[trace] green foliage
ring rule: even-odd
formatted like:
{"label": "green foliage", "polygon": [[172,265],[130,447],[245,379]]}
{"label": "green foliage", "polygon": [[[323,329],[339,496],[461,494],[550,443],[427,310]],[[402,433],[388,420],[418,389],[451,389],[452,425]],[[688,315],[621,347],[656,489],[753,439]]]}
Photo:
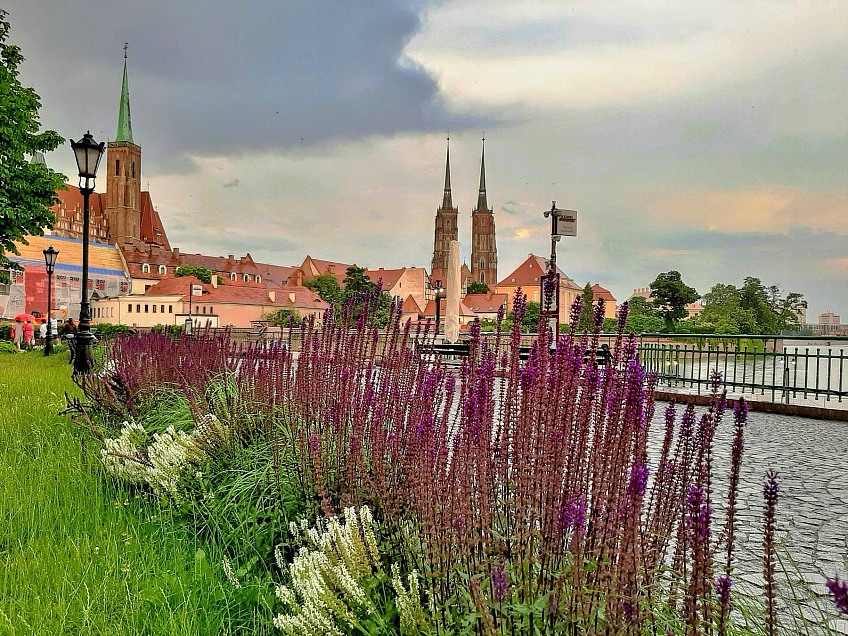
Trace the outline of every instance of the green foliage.
{"label": "green foliage", "polygon": [[177,338],[181,337],[184,333],[185,329],[183,325],[168,325],[158,324],[153,327],[152,330],[155,333],[159,333],[171,336],[173,338]]}
{"label": "green foliage", "polygon": [[12,325],[4,324],[0,326],[0,340],[12,340],[13,330]]}
{"label": "green foliage", "polygon": [[628,315],[625,331],[629,333],[641,334],[642,333],[653,333],[662,332],[666,325],[665,321],[658,316],[642,314],[640,315]]}
{"label": "green foliage", "polygon": [[212,276],[216,273],[209,269],[201,266],[179,266],[174,271],[174,275],[177,277],[185,277],[192,276],[206,284],[211,284]]}
{"label": "green foliage", "polygon": [[654,305],[658,315],[664,319],[666,329],[673,331],[674,323],[685,318],[687,314],[685,306],[698,300],[699,296],[696,290],[683,282],[680,273],[674,269],[668,272],[659,274],[650,287]]}
{"label": "green foliage", "polygon": [[644,297],[640,296],[633,296],[628,302],[629,309],[628,316],[650,315],[651,316],[656,315],[656,310],[654,305]]}
{"label": "green foliage", "polygon": [[797,330],[799,326],[797,314],[802,307],[806,307],[806,302],[801,294],[792,292],[783,297],[780,288],[775,285],[765,287],[759,278],[747,277],[739,288],[731,284],[715,284],[703,298],[704,309],[699,322],[715,326],[715,333],[761,334],[778,334],[785,330]]}
{"label": "green foliage", "polygon": [[86,441],[81,447],[80,429],[59,413],[65,406],[64,392],[76,397],[80,392],[70,376],[67,354],[48,357],[34,355],[0,356],[0,375],[4,383],[0,404],[3,420],[0,430],[0,586],[0,633],[51,636],[62,634],[163,634],[185,636],[235,633],[240,622],[244,633],[257,633],[271,619],[257,611],[257,603],[243,604],[223,576],[220,566],[221,555],[214,546],[198,551],[198,538],[184,519],[173,519],[175,510],[104,479],[97,446]]}
{"label": "green foliage", "polygon": [[342,291],[340,286],[336,278],[329,274],[322,274],[312,279],[304,281],[304,286],[313,291],[315,291],[322,300],[332,306],[337,306],[341,299]]}
{"label": "green foliage", "polygon": [[131,327],[122,324],[102,323],[95,323],[93,327],[98,338],[121,336],[129,335],[131,331]]}
{"label": "green foliage", "polygon": [[17,353],[18,351],[17,347],[9,340],[0,340],[0,354]]}
{"label": "green foliage", "polygon": [[284,327],[297,326],[302,322],[300,318],[294,310],[287,308],[280,308],[265,315],[264,314],[263,319],[269,321],[271,325]]}
{"label": "green foliage", "polygon": [[65,141],[54,131],[40,131],[39,110],[41,105],[39,96],[30,88],[22,86],[18,78],[20,64],[24,61],[19,47],[7,43],[10,29],[6,11],[0,9],[0,98],[2,102],[0,109],[0,217],[0,283],[9,283],[5,269],[20,269],[19,265],[9,259],[6,254],[18,254],[14,241],[26,242],[26,235],[43,235],[43,228],[52,226],[56,218],[49,209],[58,199],[54,192],[64,187],[65,176],[40,163],[31,163],[27,158],[37,152],[50,152]]}
{"label": "green foliage", "polygon": [[470,280],[467,285],[467,294],[484,294],[490,291],[488,284],[482,282]]}
{"label": "green foliage", "polygon": [[578,324],[578,332],[591,331],[593,327],[593,317],[594,295],[591,284],[587,282],[582,292],[582,297],[583,303]]}
{"label": "green foliage", "polygon": [[616,319],[610,318],[605,318],[601,329],[602,333],[614,333],[617,331],[617,327],[618,323]]}
{"label": "green foliage", "polygon": [[525,313],[521,321],[521,328],[523,332],[533,333],[537,331],[538,329],[540,317],[540,304],[535,301],[527,301]]}

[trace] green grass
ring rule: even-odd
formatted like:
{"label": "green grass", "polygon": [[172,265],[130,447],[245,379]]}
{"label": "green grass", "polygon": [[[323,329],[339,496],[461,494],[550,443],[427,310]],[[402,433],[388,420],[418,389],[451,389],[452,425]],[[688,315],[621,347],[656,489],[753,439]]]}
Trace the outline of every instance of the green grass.
{"label": "green grass", "polygon": [[47,359],[36,353],[0,355],[0,634],[110,634],[154,634],[185,635],[230,633],[231,590],[222,578],[218,557],[207,557],[197,538],[171,519],[171,513],[147,498],[119,488],[106,477],[97,458],[95,444],[81,445],[82,431],[58,412],[64,408],[64,392],[79,393],[71,379],[67,353]]}

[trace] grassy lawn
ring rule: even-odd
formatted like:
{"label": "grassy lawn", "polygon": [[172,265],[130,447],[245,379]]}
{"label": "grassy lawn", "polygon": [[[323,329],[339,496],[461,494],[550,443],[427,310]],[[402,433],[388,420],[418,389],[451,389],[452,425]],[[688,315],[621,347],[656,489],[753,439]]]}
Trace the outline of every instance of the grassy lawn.
{"label": "grassy lawn", "polygon": [[168,511],[156,510],[153,504],[111,484],[103,472],[91,442],[83,449],[80,429],[58,412],[64,408],[64,392],[76,393],[66,352],[48,359],[35,353],[0,355],[0,634],[164,634],[183,635],[228,633],[227,589],[220,579],[218,562],[204,554],[193,535],[168,519]]}

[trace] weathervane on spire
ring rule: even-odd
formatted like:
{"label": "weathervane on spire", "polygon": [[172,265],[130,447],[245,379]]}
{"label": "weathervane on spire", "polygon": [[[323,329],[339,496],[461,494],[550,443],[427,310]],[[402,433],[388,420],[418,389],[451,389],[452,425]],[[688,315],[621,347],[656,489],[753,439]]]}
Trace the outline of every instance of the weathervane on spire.
{"label": "weathervane on spire", "polygon": [[125,42],[124,47],[124,58],[127,59],[128,43],[129,42]]}

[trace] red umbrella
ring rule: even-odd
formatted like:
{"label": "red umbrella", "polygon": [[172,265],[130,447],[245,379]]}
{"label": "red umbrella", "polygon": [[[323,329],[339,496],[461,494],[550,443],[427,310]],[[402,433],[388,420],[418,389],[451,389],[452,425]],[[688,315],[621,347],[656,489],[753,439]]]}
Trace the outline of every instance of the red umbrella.
{"label": "red umbrella", "polygon": [[21,314],[16,315],[14,319],[16,321],[34,321],[35,317],[30,314],[25,313],[21,313]]}

